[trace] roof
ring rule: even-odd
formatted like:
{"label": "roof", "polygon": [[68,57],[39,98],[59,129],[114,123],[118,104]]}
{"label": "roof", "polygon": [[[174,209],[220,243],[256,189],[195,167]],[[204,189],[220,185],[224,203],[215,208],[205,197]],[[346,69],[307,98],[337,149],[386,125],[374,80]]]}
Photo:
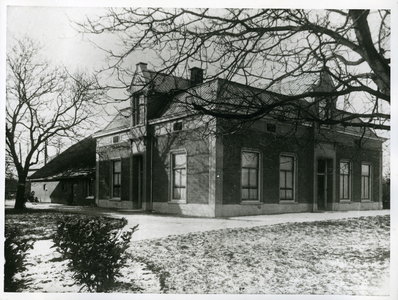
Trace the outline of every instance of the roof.
{"label": "roof", "polygon": [[[186,115],[194,113],[193,104],[197,104],[209,110],[221,112],[227,112],[233,114],[248,114],[262,108],[266,105],[270,105],[281,99],[262,89],[252,87],[242,84],[222,79],[215,79],[213,80],[196,86],[182,92],[174,96],[173,100],[166,107],[160,116],[160,119]],[[282,107],[273,111],[276,113],[291,114],[293,110],[291,106],[287,111],[286,107]],[[304,101],[296,101],[302,108],[311,103]]]}
{"label": "roof", "polygon": [[90,136],[73,145],[56,157],[28,178],[33,181],[46,180],[57,180],[61,179],[92,176],[95,172],[96,158],[96,140]]}
{"label": "roof", "polygon": [[189,79],[184,78],[162,73],[149,70],[145,68],[141,69],[141,72],[138,71],[134,74],[130,88],[130,90],[134,92],[134,87],[139,87],[135,91],[140,91],[143,89],[148,89],[153,92],[160,93],[167,93],[173,90],[183,90],[189,88],[191,84]]}
{"label": "roof", "polygon": [[[195,104],[199,105],[210,111],[215,111],[221,113],[238,114],[247,115],[270,105],[268,113],[275,118],[283,120],[301,120],[306,117],[310,118],[317,114],[318,110],[312,98],[304,98],[279,106],[271,106],[276,102],[282,101],[281,97],[273,93],[290,96],[303,94],[310,91],[334,90],[334,83],[328,72],[311,72],[299,75],[292,79],[285,80],[269,89],[269,91],[239,83],[217,78],[191,87],[188,79],[151,71],[146,68],[146,64],[140,63],[133,78],[130,91],[134,93],[140,91],[144,88],[151,92],[152,102],[148,102],[154,112],[150,114],[148,108],[148,118],[156,122],[183,117],[197,113],[194,108]],[[101,135],[119,130],[129,129],[130,123],[131,110],[120,112],[108,126],[100,133]],[[337,125],[336,129],[358,135],[364,133],[359,127]],[[372,130],[368,130],[367,136],[378,137]],[[339,114],[338,117],[344,118],[344,111],[334,110]],[[363,123],[360,118],[350,121],[354,123]],[[338,97],[333,97],[334,102]]]}
{"label": "roof", "polygon": [[[173,100],[165,107],[158,120],[181,117],[195,113],[192,104],[195,103],[204,107],[209,110],[234,114],[247,114],[258,110],[266,105],[271,105],[277,101],[281,101],[281,99],[261,89],[222,79],[216,79],[185,90],[174,96]],[[277,92],[287,95],[299,95],[314,90],[333,89],[334,87],[332,80],[326,73],[311,73],[306,76],[301,76],[283,83]],[[310,119],[312,114],[317,114],[316,107],[311,99],[307,98],[303,98],[295,101],[287,106],[281,106],[274,108],[270,111],[270,115],[284,119],[294,119],[299,116],[302,118],[309,114]],[[335,128],[336,130],[357,135],[364,135],[363,127],[344,126],[338,123]],[[378,138],[374,131],[369,128],[365,128],[365,137]],[[343,119],[348,116],[346,112],[341,110],[335,109],[336,117]],[[356,118],[349,121],[353,124],[364,124],[360,118]]]}
{"label": "roof", "polygon": [[121,109],[109,124],[102,130],[97,132],[103,134],[108,132],[121,131],[119,130],[129,129],[131,125],[131,109],[132,108],[128,107],[127,108]]}
{"label": "roof", "polygon": [[[351,134],[359,135],[363,135],[366,137],[371,138],[384,139],[380,137],[370,128],[354,126],[345,126],[341,124],[337,124],[335,125],[334,125],[336,130],[339,131],[345,132]],[[350,117],[350,115],[346,112],[342,110],[337,110],[337,108],[334,112],[336,118],[344,119],[346,117]],[[355,118],[349,121],[352,124],[366,124],[359,118]],[[364,128],[365,128],[365,132],[364,133]]]}
{"label": "roof", "polygon": [[282,94],[290,96],[302,94],[311,90],[318,85],[320,77],[318,73],[311,73],[307,74],[303,74],[293,79],[289,77],[289,80],[283,80],[279,83],[271,87],[271,90]]}
{"label": "roof", "polygon": [[147,70],[143,72],[146,72],[150,75],[145,77],[147,82],[146,83],[151,85],[152,91],[162,93],[166,93],[172,90],[181,90],[186,89],[190,87],[190,80],[183,78],[156,72]]}

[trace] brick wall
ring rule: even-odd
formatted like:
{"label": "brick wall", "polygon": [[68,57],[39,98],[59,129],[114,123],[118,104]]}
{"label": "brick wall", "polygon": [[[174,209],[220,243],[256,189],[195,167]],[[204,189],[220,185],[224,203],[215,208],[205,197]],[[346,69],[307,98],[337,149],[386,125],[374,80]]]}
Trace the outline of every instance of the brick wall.
{"label": "brick wall", "polygon": [[372,195],[371,200],[378,203],[380,196],[379,194],[380,190],[379,179],[381,175],[380,170],[380,159],[382,155],[381,151],[373,149],[368,149],[350,145],[338,145],[336,152],[337,181],[336,188],[337,202],[340,198],[340,182],[339,177],[340,173],[339,166],[341,160],[348,160],[351,162],[352,174],[351,172],[352,180],[351,179],[352,186],[351,201],[357,202],[361,202],[361,164],[366,162],[367,163],[371,163],[371,193]]}
{"label": "brick wall", "polygon": [[309,132],[301,134],[299,140],[293,137],[283,136],[278,136],[270,133],[248,130],[242,134],[231,136],[225,136],[223,139],[224,148],[223,175],[223,204],[237,204],[241,203],[241,151],[245,148],[260,151],[262,156],[262,162],[260,178],[261,182],[260,186],[261,201],[265,203],[279,203],[279,157],[281,153],[290,153],[296,155],[298,164],[297,171],[298,184],[297,187],[296,201],[302,203],[309,202],[312,197],[312,182],[313,178],[312,171],[312,164],[313,146],[308,138]]}
{"label": "brick wall", "polygon": [[154,137],[153,162],[153,202],[168,202],[170,197],[171,190],[170,175],[170,153],[175,150],[185,150],[187,154],[187,203],[207,204],[209,200],[209,146],[206,137],[202,137],[199,133],[200,129],[194,131],[188,130],[184,130],[160,136]]}
{"label": "brick wall", "polygon": [[112,161],[121,159],[121,166],[122,170],[121,179],[121,200],[129,201],[130,197],[129,195],[130,185],[130,160],[131,150],[130,146],[128,142],[121,142],[116,144],[100,147],[97,148],[99,159],[99,171],[98,169],[99,177],[99,190],[98,199],[111,199],[111,186],[112,182],[111,178],[112,170]]}

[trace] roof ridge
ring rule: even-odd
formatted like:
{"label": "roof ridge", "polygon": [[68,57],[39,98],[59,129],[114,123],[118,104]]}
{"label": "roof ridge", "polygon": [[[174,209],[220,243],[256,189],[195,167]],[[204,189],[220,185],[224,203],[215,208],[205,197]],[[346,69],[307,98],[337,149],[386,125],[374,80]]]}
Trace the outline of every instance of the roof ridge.
{"label": "roof ridge", "polygon": [[158,72],[151,70],[146,70],[147,72],[152,73],[153,73],[169,77],[174,77],[172,78],[180,79],[188,81],[190,81],[190,79],[188,78],[186,78],[170,74],[167,74],[162,72]]}

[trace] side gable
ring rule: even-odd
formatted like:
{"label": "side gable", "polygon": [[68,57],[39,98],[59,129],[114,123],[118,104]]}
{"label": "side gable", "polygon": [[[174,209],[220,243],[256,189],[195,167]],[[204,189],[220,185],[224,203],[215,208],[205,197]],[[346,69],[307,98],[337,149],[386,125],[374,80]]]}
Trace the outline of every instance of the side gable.
{"label": "side gable", "polygon": [[110,132],[119,131],[125,130],[130,128],[131,124],[131,108],[129,107],[119,111],[118,113],[108,125],[102,130],[96,133],[96,135],[98,134],[102,134]]}

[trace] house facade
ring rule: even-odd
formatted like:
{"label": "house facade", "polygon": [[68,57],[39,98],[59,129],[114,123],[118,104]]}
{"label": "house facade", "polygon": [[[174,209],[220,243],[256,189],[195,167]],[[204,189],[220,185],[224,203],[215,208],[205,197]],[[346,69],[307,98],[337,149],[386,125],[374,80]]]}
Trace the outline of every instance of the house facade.
{"label": "house facade", "polygon": [[[382,209],[381,185],[382,171],[382,139],[369,129],[364,130],[357,127],[344,127],[340,125],[318,125],[313,122],[292,123],[283,118],[302,112],[294,111],[280,111],[280,117],[261,118],[237,130],[241,123],[210,116],[194,109],[199,105],[207,110],[232,111],[249,105],[259,106],[276,101],[268,95],[254,88],[220,79],[203,82],[203,70],[196,68],[191,69],[191,79],[184,79],[148,71],[146,64],[139,63],[130,89],[131,95],[131,107],[120,111],[105,129],[95,134],[97,151],[96,160],[96,202],[99,206],[152,211],[195,216],[217,217],[331,210],[361,210]],[[343,114],[336,109],[336,99],[314,102],[308,99],[300,102],[300,107],[308,111],[315,110],[323,116],[330,113]],[[322,76],[315,81],[291,82],[289,89],[297,93],[304,88],[324,90],[332,87],[333,83],[327,76]]]}

